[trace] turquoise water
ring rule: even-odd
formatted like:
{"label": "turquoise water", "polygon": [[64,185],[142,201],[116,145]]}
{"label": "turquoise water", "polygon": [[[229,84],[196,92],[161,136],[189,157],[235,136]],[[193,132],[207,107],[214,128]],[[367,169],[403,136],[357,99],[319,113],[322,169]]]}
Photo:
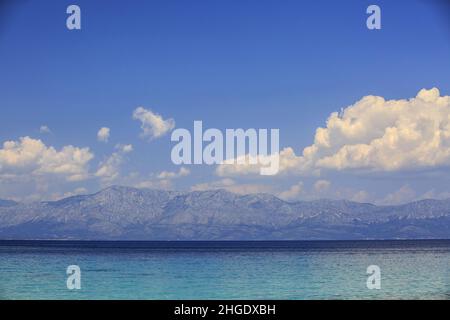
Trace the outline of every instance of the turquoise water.
{"label": "turquoise water", "polygon": [[[260,243],[238,242],[202,243],[116,242],[0,242],[0,299],[356,299],[450,299],[450,241],[383,241],[309,242],[268,242]],[[66,268],[70,265],[78,265],[81,269],[81,290],[68,290],[66,284]],[[366,285],[367,275],[366,270],[369,265],[378,265],[381,269],[381,290],[369,290]]]}

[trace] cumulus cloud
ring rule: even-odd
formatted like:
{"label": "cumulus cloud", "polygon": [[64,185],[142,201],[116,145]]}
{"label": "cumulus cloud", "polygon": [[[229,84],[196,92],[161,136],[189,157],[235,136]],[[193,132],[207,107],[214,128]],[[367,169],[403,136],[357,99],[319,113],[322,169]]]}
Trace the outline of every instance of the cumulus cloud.
{"label": "cumulus cloud", "polygon": [[310,159],[317,167],[340,170],[347,169],[366,169],[380,171],[390,171],[449,165],[450,155],[450,96],[441,97],[438,89],[434,88],[430,90],[421,90],[414,99],[406,100],[393,100],[387,101],[381,97],[369,96],[365,97],[354,105],[345,109],[341,115],[333,113],[328,120],[326,128],[319,128],[316,133],[315,143],[306,149]]}
{"label": "cumulus cloud", "polygon": [[[429,90],[423,89],[419,91],[416,97],[410,99],[388,100],[378,96],[366,96],[354,104],[344,109],[340,113],[335,112],[330,115],[326,123],[326,127],[317,129],[313,144],[305,148],[300,155],[296,155],[292,148],[286,148],[280,151],[280,173],[317,174],[325,169],[340,171],[344,170],[386,172],[437,168],[450,165],[450,96],[441,96],[437,87]],[[239,175],[258,172],[258,165],[228,165],[220,165],[217,169],[217,174],[221,176]]]}
{"label": "cumulus cloud", "polygon": [[101,127],[103,128],[100,128],[97,134],[97,140],[101,142],[108,142],[110,135],[110,129],[106,127]]}
{"label": "cumulus cloud", "polygon": [[45,145],[41,140],[28,137],[19,138],[19,141],[7,141],[3,143],[3,146],[0,150],[0,176],[9,176],[30,175],[34,176],[45,175],[52,175],[61,177],[68,181],[79,181],[88,178],[88,163],[94,157],[88,148],[80,148],[69,145],[64,147],[58,151],[53,147]]}
{"label": "cumulus cloud", "polygon": [[164,135],[170,131],[175,127],[175,121],[171,118],[164,120],[162,116],[158,114],[146,109],[142,107],[139,107],[134,110],[133,115],[133,119],[141,121],[141,128],[142,130],[141,137],[146,138],[152,140],[160,137]]}

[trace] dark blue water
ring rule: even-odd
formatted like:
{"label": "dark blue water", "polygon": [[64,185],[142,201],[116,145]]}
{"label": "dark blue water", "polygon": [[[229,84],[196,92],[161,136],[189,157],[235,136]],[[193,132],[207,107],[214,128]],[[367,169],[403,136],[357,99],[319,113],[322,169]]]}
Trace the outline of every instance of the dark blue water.
{"label": "dark blue water", "polygon": [[[67,241],[0,241],[0,299],[356,299],[450,299],[450,240],[421,240],[417,241],[325,241],[273,242],[101,242]],[[81,290],[68,290],[66,283],[67,277],[66,270],[69,265],[78,265],[81,270]],[[381,273],[381,289],[367,289],[367,268],[370,264],[379,266]]]}

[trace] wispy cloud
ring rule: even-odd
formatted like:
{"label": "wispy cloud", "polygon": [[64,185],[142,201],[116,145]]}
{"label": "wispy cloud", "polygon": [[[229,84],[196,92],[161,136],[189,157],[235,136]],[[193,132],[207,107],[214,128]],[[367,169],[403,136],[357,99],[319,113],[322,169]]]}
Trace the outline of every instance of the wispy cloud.
{"label": "wispy cloud", "polygon": [[115,180],[120,177],[120,170],[125,158],[125,154],[129,153],[133,151],[133,147],[131,144],[123,145],[118,143],[115,147],[116,151],[111,154],[108,158],[100,163],[98,168],[95,174],[95,176],[101,179],[102,183],[111,183]]}

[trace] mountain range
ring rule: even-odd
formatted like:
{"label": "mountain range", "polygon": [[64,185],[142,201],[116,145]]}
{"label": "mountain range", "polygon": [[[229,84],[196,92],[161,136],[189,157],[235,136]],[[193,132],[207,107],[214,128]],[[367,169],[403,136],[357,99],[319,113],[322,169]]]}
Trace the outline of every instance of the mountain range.
{"label": "mountain range", "polygon": [[7,200],[0,200],[0,239],[138,240],[290,240],[397,239],[450,239],[450,200],[424,200],[396,206],[378,206],[367,203],[360,203],[343,200],[322,200],[287,202],[269,194],[257,194],[241,195],[221,190],[182,192],[113,186],[93,194],[75,196],[56,201],[23,203]]}

